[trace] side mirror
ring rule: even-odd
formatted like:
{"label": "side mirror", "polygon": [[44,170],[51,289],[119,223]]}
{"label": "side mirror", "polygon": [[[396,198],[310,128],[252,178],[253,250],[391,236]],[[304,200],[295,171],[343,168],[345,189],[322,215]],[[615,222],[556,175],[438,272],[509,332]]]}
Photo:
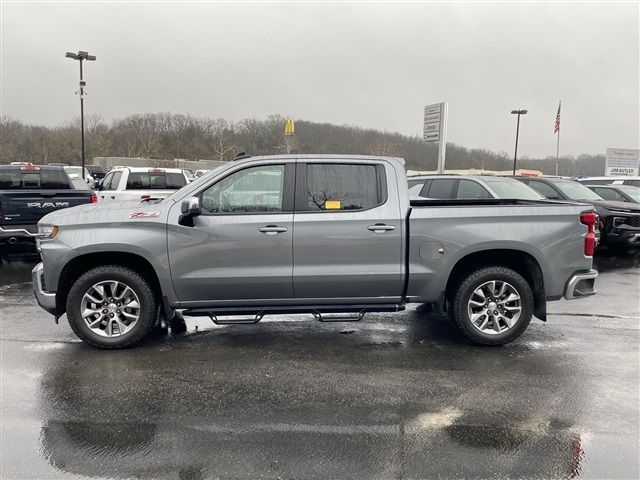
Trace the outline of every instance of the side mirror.
{"label": "side mirror", "polygon": [[193,218],[201,214],[200,201],[198,197],[190,197],[182,201],[181,208],[181,214],[178,222],[180,225],[194,227]]}

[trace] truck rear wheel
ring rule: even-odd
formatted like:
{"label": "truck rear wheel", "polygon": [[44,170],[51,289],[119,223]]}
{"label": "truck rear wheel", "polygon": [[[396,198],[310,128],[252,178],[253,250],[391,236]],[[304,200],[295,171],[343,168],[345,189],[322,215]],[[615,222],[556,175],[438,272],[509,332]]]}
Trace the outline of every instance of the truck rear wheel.
{"label": "truck rear wheel", "polygon": [[87,343],[99,348],[115,349],[133,346],[147,336],[155,324],[157,308],[156,299],[148,282],[136,272],[127,268],[115,265],[108,265],[95,268],[81,275],[74,283],[70,289],[66,304],[67,315],[71,328],[78,337]]}
{"label": "truck rear wheel", "polygon": [[456,325],[465,336],[474,343],[486,345],[502,345],[512,341],[521,335],[527,328],[533,315],[533,295],[530,285],[520,274],[509,268],[496,266],[480,268],[468,275],[459,285],[452,298],[450,314]]}

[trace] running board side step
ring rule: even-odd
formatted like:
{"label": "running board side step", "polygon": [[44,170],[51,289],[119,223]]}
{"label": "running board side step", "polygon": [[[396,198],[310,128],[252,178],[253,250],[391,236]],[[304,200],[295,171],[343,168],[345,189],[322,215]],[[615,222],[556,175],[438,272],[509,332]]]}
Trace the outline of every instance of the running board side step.
{"label": "running board side step", "polygon": [[[369,312],[397,312],[405,309],[404,304],[372,304],[370,305],[322,305],[278,307],[271,306],[259,307],[232,307],[198,308],[188,309],[182,312],[184,316],[208,316],[216,325],[243,324],[256,324],[267,314],[275,315],[298,314],[312,314],[315,319],[324,322],[359,321]],[[245,318],[222,320],[218,316],[241,316]]]}

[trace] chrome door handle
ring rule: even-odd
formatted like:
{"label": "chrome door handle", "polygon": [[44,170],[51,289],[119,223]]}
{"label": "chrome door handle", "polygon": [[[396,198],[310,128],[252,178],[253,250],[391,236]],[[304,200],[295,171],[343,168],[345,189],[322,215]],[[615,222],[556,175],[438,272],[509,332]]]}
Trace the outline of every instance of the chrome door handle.
{"label": "chrome door handle", "polygon": [[273,235],[279,233],[287,232],[288,228],[286,227],[279,226],[273,225],[268,225],[266,226],[258,228],[260,232],[265,233],[269,235]]}
{"label": "chrome door handle", "polygon": [[376,225],[371,225],[367,227],[369,231],[378,232],[390,231],[395,230],[396,227],[392,225],[378,224],[374,224]]}

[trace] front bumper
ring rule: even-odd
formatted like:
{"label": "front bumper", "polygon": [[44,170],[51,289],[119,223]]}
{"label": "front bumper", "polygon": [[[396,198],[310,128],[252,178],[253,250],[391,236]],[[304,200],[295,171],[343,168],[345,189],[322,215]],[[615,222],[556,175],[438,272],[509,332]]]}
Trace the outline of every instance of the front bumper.
{"label": "front bumper", "polygon": [[568,300],[593,295],[596,293],[595,284],[595,280],[599,273],[594,269],[584,272],[574,273],[567,282],[564,294],[564,298]]}
{"label": "front bumper", "polygon": [[44,272],[43,263],[41,262],[34,267],[32,271],[32,287],[38,303],[44,310],[53,315],[57,315],[56,300],[56,296],[55,292],[49,292],[45,291],[44,282]]}
{"label": "front bumper", "polygon": [[606,235],[606,242],[609,246],[626,247],[640,246],[640,229],[631,227],[625,228],[626,224],[618,228],[614,228]]}

